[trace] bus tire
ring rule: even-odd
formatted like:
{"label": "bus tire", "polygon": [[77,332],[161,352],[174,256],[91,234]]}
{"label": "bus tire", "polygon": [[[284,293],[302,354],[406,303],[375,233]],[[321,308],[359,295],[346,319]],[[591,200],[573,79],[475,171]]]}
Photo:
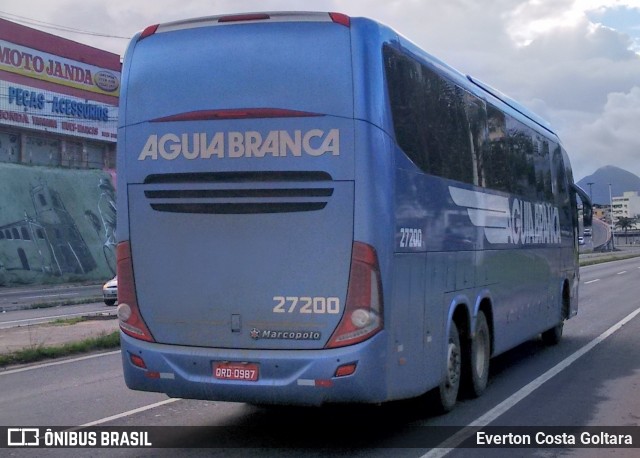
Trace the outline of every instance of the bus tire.
{"label": "bus tire", "polygon": [[469,355],[468,353],[467,383],[471,396],[478,397],[484,392],[488,383],[490,362],[491,344],[491,337],[489,327],[484,312],[479,311],[476,319],[475,334],[468,347]]}
{"label": "bus tire", "polygon": [[449,338],[446,353],[446,367],[445,376],[438,387],[434,392],[435,401],[437,409],[440,413],[450,412],[456,404],[460,385],[460,378],[462,366],[462,354],[458,329],[454,321],[450,326]]}
{"label": "bus tire", "polygon": [[546,331],[541,334],[542,340],[545,344],[550,346],[552,345],[556,345],[560,342],[562,337],[563,331],[564,322],[561,323]]}

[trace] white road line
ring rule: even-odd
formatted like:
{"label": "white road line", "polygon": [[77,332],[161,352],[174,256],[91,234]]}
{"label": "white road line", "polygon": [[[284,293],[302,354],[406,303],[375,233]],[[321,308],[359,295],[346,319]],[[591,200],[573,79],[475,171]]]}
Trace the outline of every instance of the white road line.
{"label": "white road line", "polygon": [[[181,400],[180,398],[172,398],[152,404],[144,406],[91,422],[72,428],[66,431],[73,431],[85,428],[102,424],[111,421],[126,417],[158,407]],[[117,354],[120,353],[120,350],[97,354],[71,359],[32,366],[0,372],[0,376],[13,374],[47,367],[59,365],[86,360],[99,357]]]}
{"label": "white road line", "polygon": [[94,426],[102,424],[111,421],[126,417],[158,407],[175,402],[181,400],[181,398],[172,398],[152,404],[144,406],[125,412],[101,419],[81,425],[77,427],[72,428],[66,431],[73,431]]}
{"label": "white road line", "polygon": [[104,311],[98,310],[96,311],[82,312],[60,315],[50,316],[46,316],[35,318],[26,319],[0,322],[0,326],[9,324],[13,324],[27,322],[33,322],[41,320],[54,320],[59,318],[63,318],[77,316],[81,316],[88,315],[96,313],[105,313]]}
{"label": "white road line", "polygon": [[627,273],[627,271],[620,271],[622,272],[618,272],[617,275],[621,275]]}
{"label": "white road line", "polygon": [[583,283],[585,284],[589,284],[600,281],[600,279],[596,279],[589,281]]}
{"label": "white road line", "polygon": [[0,371],[0,376],[13,374],[23,372],[44,368],[54,366],[66,364],[95,358],[100,357],[112,355],[120,353],[120,350],[116,350],[116,351],[94,354],[77,358],[69,359],[31,366],[8,370],[6,371]]}
{"label": "white road line", "polygon": [[33,289],[24,290],[16,289],[9,289],[8,291],[0,293],[0,296],[7,296],[19,294],[40,293],[44,291],[51,291],[53,290]]}
{"label": "white road line", "polygon": [[76,292],[74,293],[64,293],[52,294],[42,295],[28,296],[24,296],[25,299],[44,298],[49,297],[53,297],[72,296],[78,295],[80,294]]}
{"label": "white road line", "polygon": [[479,430],[493,422],[538,388],[568,367],[573,363],[611,335],[617,331],[634,318],[640,313],[639,308],[608,329],[596,338],[543,374],[538,377],[492,409],[425,454],[420,458],[430,458],[443,457],[472,436]]}

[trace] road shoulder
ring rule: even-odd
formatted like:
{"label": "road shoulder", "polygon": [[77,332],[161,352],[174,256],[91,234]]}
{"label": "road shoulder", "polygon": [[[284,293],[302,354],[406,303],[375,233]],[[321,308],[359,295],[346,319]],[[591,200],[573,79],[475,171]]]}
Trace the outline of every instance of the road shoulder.
{"label": "road shoulder", "polygon": [[108,334],[118,330],[118,320],[113,317],[105,319],[87,320],[72,324],[58,324],[50,323],[17,327],[1,330],[0,335],[0,355],[13,353],[27,349],[35,349],[45,347],[58,346]]}

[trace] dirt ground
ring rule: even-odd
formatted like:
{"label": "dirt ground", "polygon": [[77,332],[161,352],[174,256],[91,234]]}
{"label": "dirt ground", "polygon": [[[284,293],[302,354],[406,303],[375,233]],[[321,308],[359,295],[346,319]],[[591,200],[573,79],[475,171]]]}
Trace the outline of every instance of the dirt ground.
{"label": "dirt ground", "polygon": [[24,326],[0,330],[0,354],[6,354],[29,348],[33,348],[53,346],[79,341],[92,337],[97,337],[101,335],[106,335],[118,330],[118,320],[114,317],[109,319],[89,320],[73,324],[47,324]]}

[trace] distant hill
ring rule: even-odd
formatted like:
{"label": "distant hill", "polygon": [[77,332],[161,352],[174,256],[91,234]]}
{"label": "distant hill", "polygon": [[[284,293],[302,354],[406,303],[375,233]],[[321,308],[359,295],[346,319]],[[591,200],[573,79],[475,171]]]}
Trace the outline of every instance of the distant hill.
{"label": "distant hill", "polygon": [[[576,182],[587,194],[591,194],[593,203],[605,205],[610,203],[609,184],[611,184],[611,193],[613,197],[620,196],[625,192],[630,191],[640,192],[640,177],[632,173],[617,167],[609,165],[600,168],[594,173]],[[593,183],[590,188],[589,183]]]}

